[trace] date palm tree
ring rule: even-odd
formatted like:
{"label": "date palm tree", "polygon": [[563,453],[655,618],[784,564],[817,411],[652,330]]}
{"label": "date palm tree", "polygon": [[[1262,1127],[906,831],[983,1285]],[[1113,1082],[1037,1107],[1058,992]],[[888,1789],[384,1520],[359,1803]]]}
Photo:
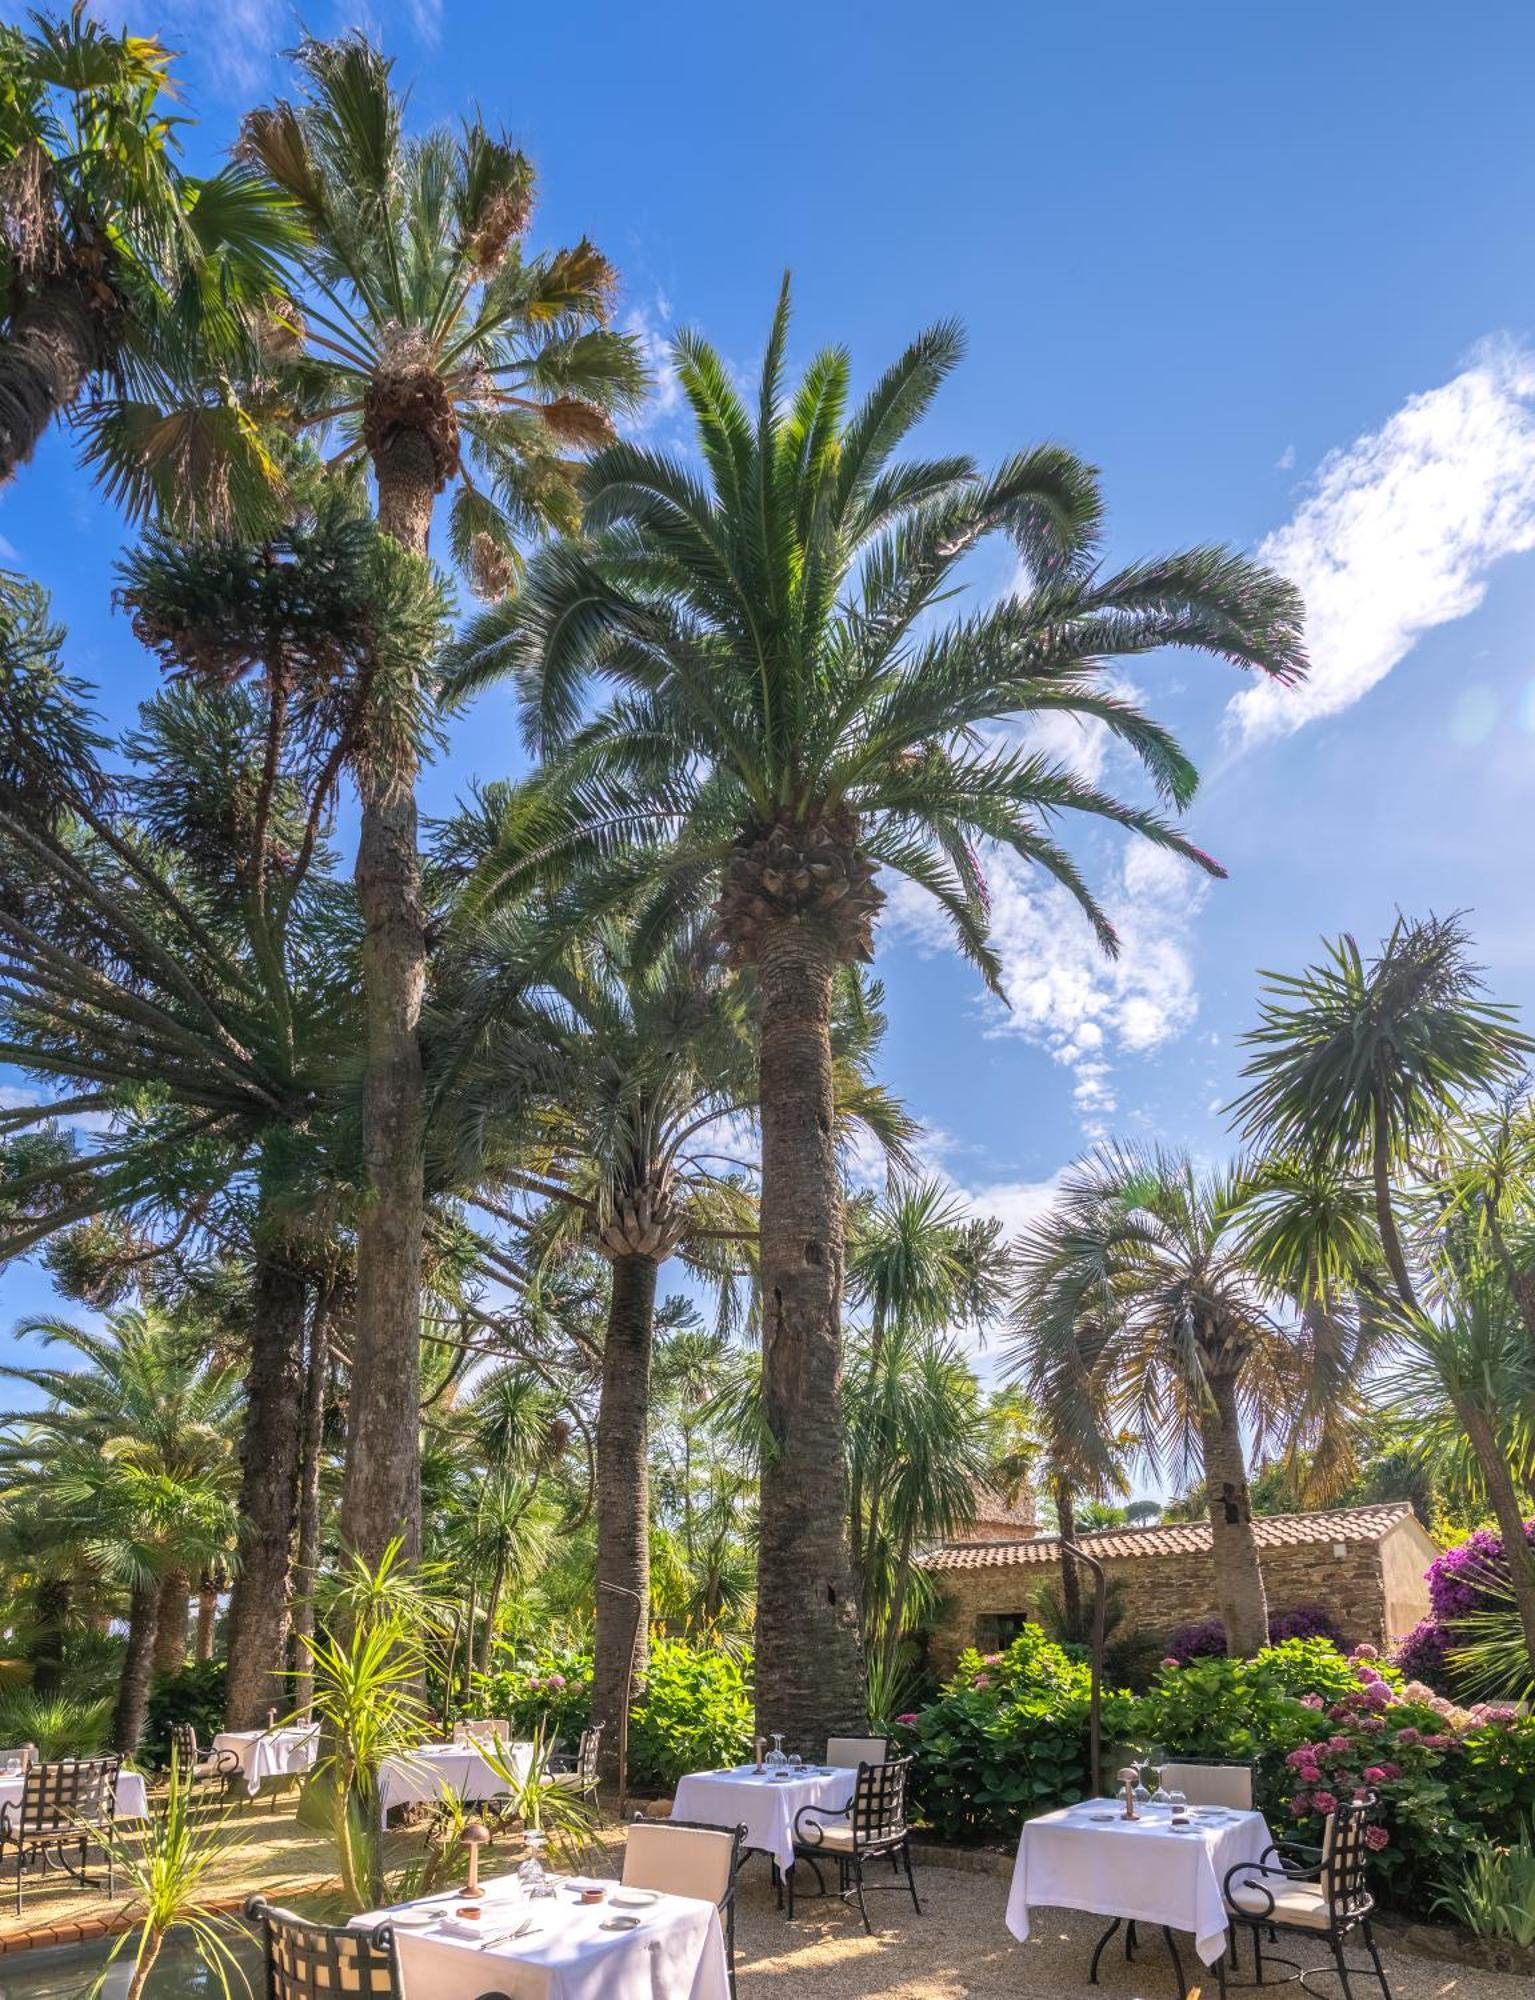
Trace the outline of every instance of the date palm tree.
{"label": "date palm tree", "polygon": [[[535,179],[527,157],[477,120],[408,140],[389,62],[359,33],[329,43],[306,39],[297,52],[303,95],[250,114],[241,149],[295,205],[310,235],[300,305],[281,317],[272,359],[292,426],[333,440],[335,464],[372,468],[380,527],[414,555],[426,556],[435,498],[451,485],[449,548],[494,593],[515,575],[519,537],[576,524],[575,453],[612,435],[610,413],[638,397],[643,378],[634,343],[606,327],[613,270],[589,242],[534,258],[522,256]],[[400,1534],[411,1552],[419,1545],[419,1333],[424,1219],[424,1085],[418,1033],[426,960],[415,798],[418,744],[402,735],[388,747],[368,743],[358,765],[361,823],[356,878],[365,927],[363,966],[367,1027],[362,1140],[368,1197],[360,1223],[351,1420],[342,1509],[343,1538],[374,1559]],[[431,652],[423,651],[410,668],[417,695],[425,695]]]}
{"label": "date palm tree", "polygon": [[218,515],[269,498],[276,472],[254,426],[215,379],[245,363],[255,316],[280,290],[282,260],[298,242],[299,222],[291,207],[250,166],[236,163],[202,179],[180,169],[171,56],[156,39],[113,31],[78,4],[64,17],[0,26],[0,482],[11,478],[55,418],[81,416],[87,454],[113,494],[134,509],[158,500],[172,516]]}
{"label": "date palm tree", "polygon": [[1244,1253],[1241,1226],[1243,1183],[1240,1174],[1200,1174],[1184,1156],[1116,1145],[1098,1149],[1064,1176],[1056,1207],[1021,1238],[1013,1362],[1053,1421],[1068,1429],[1084,1459],[1108,1482],[1115,1471],[1114,1433],[1129,1428],[1153,1463],[1170,1456],[1185,1470],[1197,1464],[1208,1494],[1216,1598],[1232,1654],[1249,1656],[1267,1643],[1267,1605],[1252,1523],[1247,1460],[1286,1431],[1309,1368],[1309,1330]]}
{"label": "date palm tree", "polygon": [[[515,604],[481,614],[458,646],[451,681],[460,693],[509,674],[522,694],[529,745],[551,761],[546,837],[533,863],[521,833],[499,887],[510,892],[529,871],[585,867],[566,912],[578,929],[596,909],[644,894],[638,936],[662,935],[677,913],[713,908],[733,962],[752,968],[759,989],[765,1417],[757,1671],[762,1718],[808,1742],[858,1718],[862,1702],[858,1609],[850,1559],[838,1388],[845,1232],[833,1132],[829,1002],[838,966],[871,958],[881,868],[907,876],[940,901],[965,952],[996,985],[981,845],[997,843],[1067,886],[1110,951],[1115,934],[1051,823],[1079,816],[1121,827],[1214,869],[1159,813],[1122,802],[1001,731],[1004,723],[1058,712],[1096,720],[1140,759],[1167,805],[1187,803],[1196,775],[1173,739],[1113,687],[1115,663],[1163,646],[1189,646],[1288,681],[1303,672],[1299,603],[1289,584],[1231,552],[1205,547],[1116,570],[1104,564],[1098,476],[1060,446],[1029,449],[986,474],[963,456],[899,463],[894,456],[961,353],[953,324],[925,332],[850,412],[848,355],[834,348],[813,358],[792,396],[783,382],[790,304],[786,285],[770,330],[758,393],[748,408],[718,353],[692,334],[675,344],[680,383],[693,420],[701,469],[627,443],[600,451],[583,483],[589,539],[541,551]],[[996,537],[1023,560],[1019,585],[987,608],[943,622],[967,555]],[[609,705],[586,721],[588,696],[606,685]]]}

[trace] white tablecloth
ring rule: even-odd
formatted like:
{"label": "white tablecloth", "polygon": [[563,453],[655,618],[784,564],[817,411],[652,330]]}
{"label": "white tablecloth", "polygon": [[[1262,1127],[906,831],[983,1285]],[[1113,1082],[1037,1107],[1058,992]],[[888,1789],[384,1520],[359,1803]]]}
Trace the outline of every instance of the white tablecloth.
{"label": "white tablecloth", "polygon": [[819,1806],[834,1812],[850,1803],[857,1779],[856,1770],[835,1767],[829,1775],[800,1775],[783,1782],[757,1776],[749,1765],[738,1770],[685,1775],[677,1786],[671,1817],[726,1827],[744,1824],[747,1829],[746,1846],[769,1853],[783,1871],[794,1866],[793,1829],[796,1815],[804,1806]]}
{"label": "white tablecloth", "polygon": [[[149,1815],[145,1778],[135,1771],[123,1770],[118,1773],[115,1791],[115,1820],[119,1821],[143,1819]],[[13,1820],[22,1801],[24,1780],[22,1775],[10,1776],[0,1775],[0,1805],[11,1804]]]}
{"label": "white tablecloth", "polygon": [[[620,1913],[607,1903],[584,1907],[563,1887],[553,1897],[525,1901],[513,1876],[485,1884],[486,1919],[477,1938],[455,1938],[436,1929],[395,1928],[404,2000],[474,2000],[490,1991],[504,1992],[513,2000],[728,2000],[728,1982],[721,1927],[715,1907],[707,1902],[663,1894],[645,1908],[624,1912],[641,1919],[633,1931],[602,1931],[603,1922]],[[518,1941],[487,1942],[528,1917],[538,1929]],[[387,1910],[352,1919],[354,1926],[369,1927],[399,1915]],[[441,1912],[455,1907],[452,1899],[421,1905]]]}
{"label": "white tablecloth", "polygon": [[222,1732],[213,1738],[213,1749],[230,1752],[236,1756],[249,1794],[255,1796],[264,1780],[300,1775],[313,1767],[318,1753],[319,1731],[317,1725],[280,1727],[269,1731],[259,1730]]}
{"label": "white tablecloth", "polygon": [[[406,1756],[386,1758],[380,1773],[380,1813],[408,1803],[437,1801],[450,1794],[468,1802],[508,1796],[508,1787],[499,1774],[474,1745],[426,1744]],[[522,1784],[531,1768],[534,1746],[526,1741],[502,1745],[502,1757]]]}
{"label": "white tablecloth", "polygon": [[[1158,1925],[1193,1934],[1200,1959],[1214,1965],[1225,1949],[1227,1922],[1221,1887],[1228,1870],[1239,1863],[1258,1861],[1273,1839],[1261,1813],[1228,1811],[1195,1818],[1188,1832],[1173,1832],[1166,1809],[1131,1822],[1122,1819],[1122,1802],[1098,1800],[1038,1816],[1023,1825],[1005,1918],[1010,1932],[1021,1941],[1028,1937],[1030,1906],[1064,1908]],[[1106,1822],[1092,1815],[1113,1814]]]}

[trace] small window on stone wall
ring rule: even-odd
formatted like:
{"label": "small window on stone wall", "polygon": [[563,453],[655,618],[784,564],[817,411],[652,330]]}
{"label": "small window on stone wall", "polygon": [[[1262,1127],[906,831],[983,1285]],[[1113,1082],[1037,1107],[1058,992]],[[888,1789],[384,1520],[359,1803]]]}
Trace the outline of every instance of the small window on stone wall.
{"label": "small window on stone wall", "polygon": [[982,1653],[998,1652],[1006,1649],[1030,1621],[1027,1611],[1009,1613],[986,1613],[976,1615],[974,1645]]}

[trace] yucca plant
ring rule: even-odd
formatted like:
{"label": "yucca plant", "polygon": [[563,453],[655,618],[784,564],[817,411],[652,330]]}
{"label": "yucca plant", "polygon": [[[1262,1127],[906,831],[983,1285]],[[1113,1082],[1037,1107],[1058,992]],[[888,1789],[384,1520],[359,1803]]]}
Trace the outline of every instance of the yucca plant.
{"label": "yucca plant", "polygon": [[250,1986],[229,1941],[239,1933],[234,1920],[211,1910],[206,1901],[206,1876],[219,1858],[227,1813],[213,1818],[192,1811],[192,1787],[172,1754],[167,1791],[153,1806],[147,1828],[127,1832],[112,1826],[98,1836],[129,1890],[131,1926],[117,1937],[91,1990],[92,2000],[105,1991],[119,1958],[132,1953],[132,1971],[124,2000],[142,2000],[166,1941],[173,1933],[184,1933],[225,2000],[235,1988],[249,1995]]}
{"label": "yucca plant", "polygon": [[1446,1885],[1432,1907],[1444,1910],[1479,1938],[1506,1940],[1525,1950],[1535,1946],[1535,1820],[1524,1824],[1517,1839],[1507,1846],[1478,1842],[1448,1867]]}

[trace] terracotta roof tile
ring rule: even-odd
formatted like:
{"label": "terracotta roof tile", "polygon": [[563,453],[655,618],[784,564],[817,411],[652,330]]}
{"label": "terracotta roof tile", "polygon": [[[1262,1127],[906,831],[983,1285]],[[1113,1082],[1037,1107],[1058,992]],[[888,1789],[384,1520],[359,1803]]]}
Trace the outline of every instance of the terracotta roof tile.
{"label": "terracotta roof tile", "polygon": [[[1255,1517],[1253,1525],[1258,1548],[1339,1542],[1353,1543],[1378,1541],[1412,1509],[1403,1501],[1378,1505],[1289,1515]],[[1116,1528],[1083,1534],[1076,1539],[1085,1552],[1102,1558],[1131,1558],[1207,1552],[1212,1544],[1208,1521]],[[1052,1563],[1059,1560],[1059,1537],[1042,1534],[1031,1539],[943,1545],[923,1557],[923,1567],[936,1570],[967,1570]]]}

